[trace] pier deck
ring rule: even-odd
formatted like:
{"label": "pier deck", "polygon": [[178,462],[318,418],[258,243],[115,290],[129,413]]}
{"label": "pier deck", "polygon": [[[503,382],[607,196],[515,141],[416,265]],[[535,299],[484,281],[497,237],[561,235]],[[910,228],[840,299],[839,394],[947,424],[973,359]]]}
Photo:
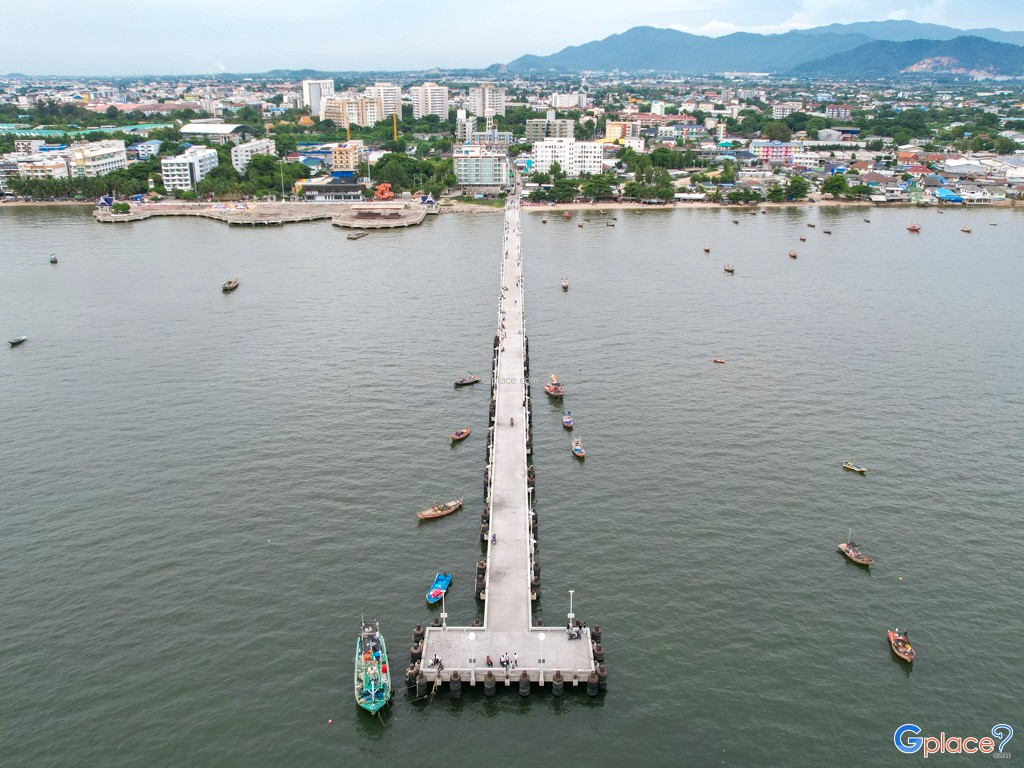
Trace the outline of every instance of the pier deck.
{"label": "pier deck", "polygon": [[[497,542],[487,544],[483,627],[426,627],[419,672],[429,681],[438,681],[437,669],[429,664],[436,655],[443,663],[440,681],[450,681],[451,674],[457,670],[462,680],[473,686],[487,672],[486,659],[489,654],[498,684],[517,682],[524,671],[532,682],[544,685],[558,670],[568,686],[583,683],[596,668],[589,629],[584,630],[582,639],[569,640],[564,626],[533,627],[532,612],[535,540],[531,534],[531,494],[528,477],[529,392],[526,381],[527,361],[519,199],[511,198],[506,206],[498,324],[499,341],[494,372],[493,448],[490,453],[489,532],[495,534]],[[519,654],[518,667],[507,672],[498,665],[501,654]]]}

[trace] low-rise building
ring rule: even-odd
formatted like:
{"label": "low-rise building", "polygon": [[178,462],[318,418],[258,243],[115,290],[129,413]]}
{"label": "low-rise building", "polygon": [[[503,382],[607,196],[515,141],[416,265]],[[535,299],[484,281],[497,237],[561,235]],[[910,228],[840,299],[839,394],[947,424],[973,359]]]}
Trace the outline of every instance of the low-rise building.
{"label": "low-rise building", "polygon": [[780,164],[790,164],[798,147],[797,143],[765,140],[753,140],[750,145],[749,150],[756,156],[759,161]]}
{"label": "low-rise building", "polygon": [[252,157],[256,155],[266,155],[277,156],[275,140],[263,138],[254,140],[232,147],[230,154],[232,165],[239,174],[244,174]]}
{"label": "low-rise building", "polygon": [[73,154],[71,159],[73,175],[77,177],[91,177],[103,175],[127,167],[127,154],[125,144],[122,140],[103,140],[72,145],[71,149]]}
{"label": "low-rise building", "polygon": [[367,150],[362,140],[351,140],[344,143],[331,145],[331,172],[355,172],[366,157]]}
{"label": "low-rise building", "polygon": [[215,167],[219,164],[217,150],[206,147],[195,146],[186,150],[178,156],[162,158],[161,165],[164,187],[169,190],[176,189],[194,191],[198,183]]}
{"label": "low-rise building", "polygon": [[210,141],[217,144],[243,143],[257,133],[251,126],[241,124],[215,123],[194,121],[183,126],[179,129],[181,134],[186,137],[190,137]]}

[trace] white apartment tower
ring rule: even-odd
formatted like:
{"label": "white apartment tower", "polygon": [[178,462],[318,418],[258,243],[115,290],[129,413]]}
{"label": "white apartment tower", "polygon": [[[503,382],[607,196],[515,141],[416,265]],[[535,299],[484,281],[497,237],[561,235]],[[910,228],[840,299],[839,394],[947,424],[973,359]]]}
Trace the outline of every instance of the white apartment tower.
{"label": "white apartment tower", "polygon": [[439,86],[431,82],[409,88],[413,106],[413,117],[417,119],[433,114],[438,116],[442,121],[446,121],[448,117],[448,104],[449,94],[447,86]]}
{"label": "white apartment tower", "polygon": [[368,99],[379,100],[382,105],[382,117],[389,117],[393,114],[397,114],[401,119],[401,90],[400,86],[385,82],[378,82],[371,86],[366,87],[364,94]]}
{"label": "white apartment tower", "polygon": [[196,185],[200,181],[215,167],[219,164],[217,151],[211,148],[195,146],[174,157],[166,157],[161,159],[161,169],[165,189],[171,189],[194,190]]}
{"label": "white apartment tower", "polygon": [[563,172],[569,177],[576,177],[586,174],[600,174],[603,169],[603,149],[601,143],[577,141],[573,138],[545,138],[533,145],[534,160],[534,169],[538,172],[548,172],[553,162],[557,161]]}
{"label": "white apartment tower", "polygon": [[505,115],[505,106],[506,92],[504,88],[488,84],[470,88],[466,103],[466,107],[470,114],[481,116],[492,115]]}
{"label": "white apartment tower", "polygon": [[312,115],[316,115],[323,119],[322,113],[324,101],[328,98],[333,97],[335,92],[333,80],[315,80],[311,79],[302,81],[302,94],[303,106],[309,107]]}
{"label": "white apartment tower", "polygon": [[230,153],[232,165],[239,174],[244,174],[252,157],[256,155],[267,155],[276,156],[276,143],[271,139],[256,139],[243,144],[237,145],[232,148]]}
{"label": "white apartment tower", "polygon": [[380,99],[373,99],[351,92],[346,92],[337,96],[325,100],[322,112],[322,118],[332,120],[337,126],[346,127],[352,124],[364,127],[369,127],[384,119],[383,106]]}

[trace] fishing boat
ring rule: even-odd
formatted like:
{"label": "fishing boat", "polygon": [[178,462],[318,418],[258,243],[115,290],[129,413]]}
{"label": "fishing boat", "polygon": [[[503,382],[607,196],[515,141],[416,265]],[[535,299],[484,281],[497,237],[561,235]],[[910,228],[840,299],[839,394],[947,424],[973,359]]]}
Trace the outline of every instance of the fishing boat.
{"label": "fishing boat", "polygon": [[807,223],[806,226],[810,228],[815,228],[816,226],[816,224],[812,223]]}
{"label": "fishing boat", "polygon": [[871,220],[866,218],[862,220],[866,223],[870,223]]}
{"label": "fishing boat", "polygon": [[706,253],[710,253],[711,249],[711,248],[709,244],[705,244],[702,250]]}
{"label": "fishing boat", "polygon": [[417,513],[418,519],[433,519],[443,517],[453,513],[462,507],[463,502],[463,498],[459,498],[442,504],[436,504],[427,509]]}
{"label": "fishing boat", "polygon": [[543,387],[545,391],[551,397],[559,399],[564,396],[564,385],[558,382],[556,375],[551,374],[551,382]]}
{"label": "fishing boat", "polygon": [[563,291],[568,291],[569,287],[569,283],[568,278],[563,278],[561,281],[561,286]]}
{"label": "fishing boat", "polygon": [[224,293],[228,293],[236,290],[239,286],[240,282],[237,276],[230,279],[222,284],[222,289]]}
{"label": "fishing boat", "polygon": [[543,219],[542,220],[542,224],[546,224],[547,223],[547,219],[545,218]]}
{"label": "fishing boat", "polygon": [[733,266],[729,265],[725,265],[724,268],[724,272],[730,274],[734,274],[735,271]]}
{"label": "fishing boat", "polygon": [[571,449],[575,458],[580,459],[584,459],[586,454],[583,445],[581,437],[574,436]]}
{"label": "fishing boat", "polygon": [[615,227],[615,223],[611,222],[606,222],[606,227]]}
{"label": "fishing boat", "polygon": [[788,254],[790,258],[794,259],[798,259],[798,255],[796,251],[792,250],[788,253]]}
{"label": "fishing boat", "polygon": [[867,567],[873,564],[873,559],[864,554],[861,550],[859,545],[852,540],[852,529],[851,529],[847,540],[838,544],[837,548],[845,557],[855,564]]}
{"label": "fishing boat", "polygon": [[894,654],[903,661],[908,663],[912,663],[916,655],[915,649],[910,645],[908,637],[908,629],[900,630],[898,627],[887,630],[887,635],[890,646]]}
{"label": "fishing boat", "polygon": [[725,364],[725,360],[721,358],[714,358],[712,362],[716,364]]}
{"label": "fishing boat", "polygon": [[27,340],[28,336],[21,336],[9,341],[10,347],[15,347],[21,345]]}
{"label": "fishing boat", "polygon": [[563,218],[566,220],[570,220],[572,217],[571,213],[567,211],[563,212]]}
{"label": "fishing boat", "polygon": [[562,418],[562,424],[564,428],[568,429],[572,429],[574,423],[570,411],[564,411]]}
{"label": "fishing boat", "polygon": [[969,227],[963,227],[959,230],[964,233],[968,233],[968,234],[972,232],[972,229]]}
{"label": "fishing boat", "polygon": [[921,226],[917,224],[912,223],[905,228],[910,232],[917,233],[921,231]]}
{"label": "fishing boat", "polygon": [[471,428],[467,427],[458,430],[450,435],[450,439],[452,443],[460,442],[465,439],[469,436],[471,432]]}
{"label": "fishing boat", "polygon": [[867,468],[856,465],[848,461],[846,461],[842,464],[843,468],[863,475],[866,474]]}
{"label": "fishing boat", "polygon": [[798,239],[802,242],[806,242],[806,237],[802,236]]}
{"label": "fishing boat", "polygon": [[829,235],[832,233],[830,229],[823,229],[823,234],[825,234]]}
{"label": "fishing boat", "polygon": [[363,231],[356,232],[348,233],[347,238],[349,240],[358,240],[365,237],[370,233]]}
{"label": "fishing boat", "polygon": [[460,387],[470,385],[480,382],[480,377],[471,373],[469,376],[454,380],[454,387]]}
{"label": "fishing boat", "polygon": [[55,254],[51,254],[50,258],[49,259],[49,263],[54,265],[58,263],[58,259]]}
{"label": "fishing boat", "polygon": [[427,602],[433,604],[439,602],[443,597],[448,589],[453,577],[450,573],[437,573],[431,586],[426,595]]}
{"label": "fishing boat", "polygon": [[736,219],[732,220],[732,223],[738,225],[740,223],[739,220],[734,220]]}
{"label": "fishing boat", "polygon": [[578,228],[583,228],[583,223],[578,223]]}
{"label": "fishing boat", "polygon": [[356,647],[354,678],[354,691],[357,704],[364,709],[375,714],[389,702],[392,694],[389,668],[385,642],[377,621],[363,621]]}

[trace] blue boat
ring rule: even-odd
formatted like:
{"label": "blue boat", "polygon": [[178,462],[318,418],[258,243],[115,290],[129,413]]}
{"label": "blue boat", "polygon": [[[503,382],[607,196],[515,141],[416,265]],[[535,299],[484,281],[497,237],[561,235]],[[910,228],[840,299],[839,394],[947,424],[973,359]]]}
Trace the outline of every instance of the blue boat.
{"label": "blue boat", "polygon": [[567,429],[573,429],[573,421],[570,410],[563,412],[562,423],[563,427]]}
{"label": "blue boat", "polygon": [[452,575],[448,573],[437,573],[430,589],[426,595],[427,602],[432,604],[441,601],[449,586],[452,580]]}

